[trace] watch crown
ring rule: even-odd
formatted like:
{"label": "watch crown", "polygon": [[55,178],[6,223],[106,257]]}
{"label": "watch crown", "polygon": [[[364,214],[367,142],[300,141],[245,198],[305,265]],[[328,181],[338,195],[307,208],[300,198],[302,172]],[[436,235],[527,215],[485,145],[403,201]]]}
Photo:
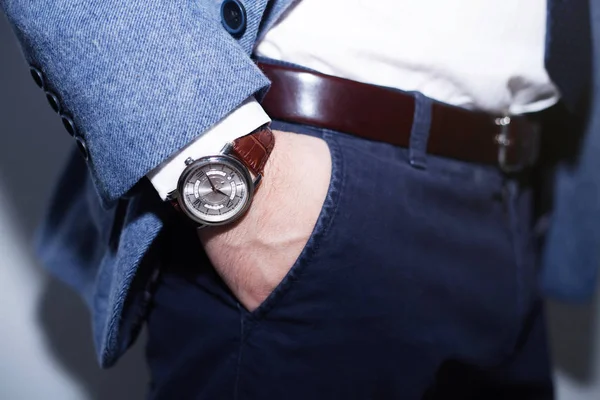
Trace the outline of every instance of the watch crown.
{"label": "watch crown", "polygon": [[185,161],[186,166],[188,166],[194,162],[194,160],[190,157],[188,157]]}
{"label": "watch crown", "polygon": [[166,201],[173,201],[177,199],[177,190],[173,190],[167,194]]}

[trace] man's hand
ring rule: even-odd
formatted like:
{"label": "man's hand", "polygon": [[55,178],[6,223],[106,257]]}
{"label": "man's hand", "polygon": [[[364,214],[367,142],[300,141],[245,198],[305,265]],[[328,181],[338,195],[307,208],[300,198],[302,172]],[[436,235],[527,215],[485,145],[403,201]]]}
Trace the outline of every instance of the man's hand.
{"label": "man's hand", "polygon": [[285,277],[306,244],[319,215],[327,193],[331,174],[331,158],[327,144],[321,139],[305,135],[274,131],[276,140],[274,149],[266,165],[263,179],[249,211],[234,224],[221,227],[209,227],[199,230],[199,236],[214,267],[241,303],[250,311],[256,309]]}

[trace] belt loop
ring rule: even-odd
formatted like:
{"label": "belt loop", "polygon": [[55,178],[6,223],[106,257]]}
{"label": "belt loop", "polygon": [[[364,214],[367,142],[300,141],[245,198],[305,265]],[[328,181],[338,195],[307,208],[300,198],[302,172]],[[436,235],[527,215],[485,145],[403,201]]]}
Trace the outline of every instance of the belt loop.
{"label": "belt loop", "polygon": [[411,131],[409,145],[409,161],[411,166],[421,169],[426,169],[426,161],[427,147],[430,130],[432,114],[432,106],[433,100],[418,92],[415,92],[415,106],[412,129]]}

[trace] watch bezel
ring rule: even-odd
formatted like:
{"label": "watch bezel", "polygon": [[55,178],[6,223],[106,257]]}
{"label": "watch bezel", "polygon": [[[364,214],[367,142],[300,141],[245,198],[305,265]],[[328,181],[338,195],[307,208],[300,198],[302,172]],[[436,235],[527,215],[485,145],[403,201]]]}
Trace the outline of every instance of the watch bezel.
{"label": "watch bezel", "polygon": [[[235,221],[245,214],[251,203],[254,195],[255,187],[255,183],[247,167],[235,157],[224,154],[202,157],[194,161],[189,165],[185,169],[180,176],[177,187],[177,201],[184,214],[192,220],[204,226],[217,226],[229,224]],[[233,216],[225,220],[217,222],[212,221],[208,221],[197,216],[190,210],[184,199],[183,193],[183,189],[188,177],[198,169],[208,164],[228,164],[241,172],[241,177],[246,183],[248,194],[246,201],[242,208]]]}

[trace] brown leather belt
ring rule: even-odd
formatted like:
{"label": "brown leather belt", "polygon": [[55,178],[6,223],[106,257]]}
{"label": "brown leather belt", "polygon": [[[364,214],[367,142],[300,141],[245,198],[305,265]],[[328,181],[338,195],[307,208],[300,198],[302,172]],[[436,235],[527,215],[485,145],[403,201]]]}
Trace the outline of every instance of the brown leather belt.
{"label": "brown leather belt", "polygon": [[[415,96],[394,89],[362,83],[288,66],[258,63],[259,67],[271,81],[272,85],[262,102],[262,106],[272,119],[319,127],[347,133],[371,140],[385,142],[402,147],[408,147],[416,104]],[[506,172],[515,172],[533,164],[537,159],[539,125],[528,117],[522,116],[511,117],[495,116],[482,112],[472,111],[438,102],[433,102],[427,152],[441,156],[471,162],[497,165]]]}

